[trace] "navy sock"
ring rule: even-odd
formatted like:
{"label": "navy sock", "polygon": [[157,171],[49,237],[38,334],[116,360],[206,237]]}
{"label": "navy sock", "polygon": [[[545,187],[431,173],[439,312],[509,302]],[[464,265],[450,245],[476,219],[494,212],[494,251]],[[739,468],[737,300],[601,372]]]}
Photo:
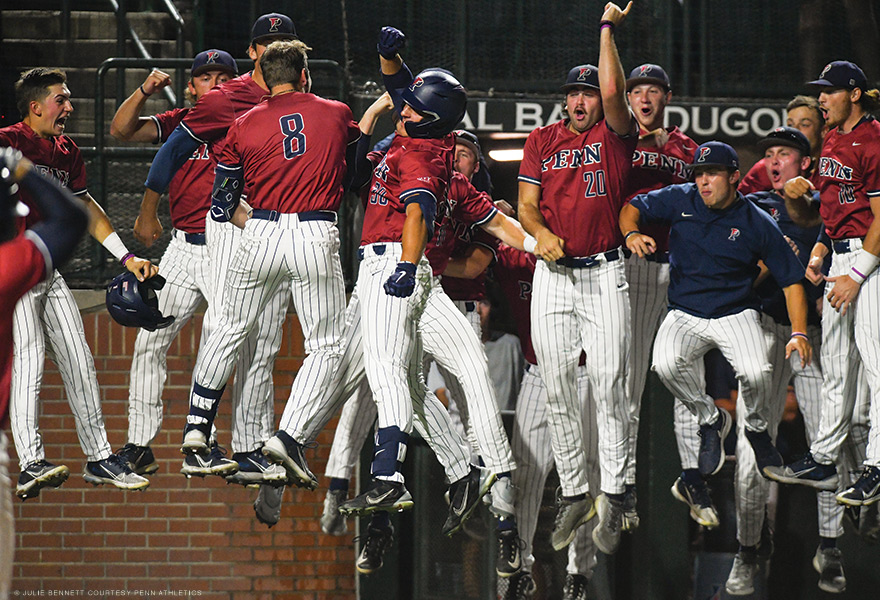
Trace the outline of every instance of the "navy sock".
{"label": "navy sock", "polygon": [[586,498],[586,494],[584,493],[572,496],[563,496],[563,499],[569,502],[577,502],[585,499]]}
{"label": "navy sock", "polygon": [[371,470],[373,477],[391,477],[400,472],[406,455],[408,435],[395,426],[378,429],[376,440],[374,456],[372,463]]}
{"label": "navy sock", "polygon": [[516,521],[514,517],[506,518],[502,518],[500,517],[496,519],[496,528],[498,532],[508,531],[512,530],[516,530]]}
{"label": "navy sock", "polygon": [[837,545],[837,538],[820,537],[820,549],[835,548]]}
{"label": "navy sock", "polygon": [[610,499],[612,499],[619,502],[623,502],[625,495],[624,493],[619,493],[615,494],[609,493],[604,494]]}
{"label": "navy sock", "polygon": [[385,511],[378,511],[373,514],[371,520],[369,524],[369,527],[380,529],[387,529],[390,525],[390,514]]}
{"label": "navy sock", "polygon": [[684,469],[681,474],[681,478],[683,482],[689,485],[700,485],[704,480],[700,474],[698,469]]}
{"label": "navy sock", "polygon": [[349,480],[333,477],[330,481],[329,490],[331,491],[342,490],[347,491],[349,488]]}

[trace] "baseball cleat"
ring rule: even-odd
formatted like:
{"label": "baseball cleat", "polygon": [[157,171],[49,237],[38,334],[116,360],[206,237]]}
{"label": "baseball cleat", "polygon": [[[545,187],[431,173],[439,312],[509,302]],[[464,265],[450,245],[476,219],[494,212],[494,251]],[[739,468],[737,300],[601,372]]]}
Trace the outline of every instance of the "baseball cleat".
{"label": "baseball cleat", "polygon": [[208,450],[208,443],[207,436],[202,432],[196,429],[190,429],[184,432],[184,439],[181,448],[181,453],[188,455],[205,452]]}
{"label": "baseball cleat", "polygon": [[778,467],[770,466],[763,469],[764,477],[783,483],[805,485],[820,490],[833,491],[838,488],[839,480],[836,466],[832,464],[824,464],[816,461],[809,452],[805,457],[791,464]]}
{"label": "baseball cleat", "polygon": [[469,474],[450,485],[449,492],[450,500],[448,517],[441,530],[444,535],[450,536],[460,530],[464,523],[470,516],[479,504],[481,499],[488,491],[495,480],[495,475],[487,470],[488,476],[482,477],[482,469],[472,465]]}
{"label": "baseball cleat", "polygon": [[211,446],[210,451],[199,452],[188,455],[184,460],[181,472],[188,478],[193,476],[204,477],[210,475],[227,476],[236,472],[239,467],[237,462],[236,462],[225,457],[226,451],[215,442]]}
{"label": "baseball cleat", "polygon": [[358,496],[341,504],[339,508],[340,513],[347,516],[357,516],[368,515],[377,511],[396,512],[401,512],[412,508],[414,504],[411,496],[403,483],[373,478],[365,492]]}
{"label": "baseball cleat", "polygon": [[394,530],[393,526],[389,524],[387,528],[368,526],[366,535],[364,536],[361,550],[356,561],[356,569],[359,573],[366,574],[372,573],[383,566],[383,555],[392,542]]}
{"label": "baseball cleat", "polygon": [[134,473],[124,461],[117,454],[112,454],[108,457],[98,461],[87,462],[83,474],[85,481],[95,485],[110,484],[120,489],[133,490],[143,490],[151,484],[148,479]]}
{"label": "baseball cleat", "polygon": [[316,477],[309,469],[302,451],[303,446],[284,431],[279,431],[265,442],[262,452],[270,462],[282,465],[286,470],[289,482],[294,484],[298,487],[314,490],[318,487],[318,482]]}
{"label": "baseball cleat", "polygon": [[281,465],[269,463],[259,448],[248,452],[233,453],[232,458],[238,465],[238,470],[226,477],[228,482],[247,486],[258,486],[263,483],[282,487],[287,481],[287,475],[285,470]]}
{"label": "baseball cleat", "polygon": [[57,488],[66,481],[70,473],[68,467],[63,465],[55,465],[43,459],[31,463],[20,473],[15,494],[24,500],[38,496],[42,488],[49,487]]}
{"label": "baseball cleat", "polygon": [[270,528],[277,524],[280,519],[282,498],[285,488],[284,486],[276,486],[268,484],[263,484],[255,501],[253,506],[257,520]]}
{"label": "baseball cleat", "polygon": [[743,596],[753,594],[755,590],[754,583],[759,570],[758,556],[756,552],[740,550],[736,555],[732,567],[725,584],[725,589],[728,594],[735,596]]}
{"label": "baseball cleat", "polygon": [[842,593],[846,588],[846,580],[842,563],[842,552],[836,547],[822,549],[820,546],[813,557],[812,564],[814,568],[820,575],[818,583],[818,587],[822,590],[829,593]]}
{"label": "baseball cleat", "polygon": [[635,485],[627,484],[623,502],[623,508],[622,531],[627,532],[631,532],[638,528],[640,520],[637,510],[637,498]]}
{"label": "baseball cleat", "polygon": [[880,501],[880,467],[872,466],[865,466],[863,472],[854,484],[836,496],[837,502],[849,506],[868,506]]}
{"label": "baseball cleat", "polygon": [[142,475],[152,474],[158,470],[159,466],[155,459],[153,452],[149,446],[139,446],[131,443],[127,443],[115,453],[135,474]]}
{"label": "baseball cleat", "polygon": [[623,514],[623,502],[609,497],[603,493],[597,497],[595,504],[597,517],[599,521],[592,531],[592,538],[597,547],[604,553],[609,555],[615,553],[619,548]]}
{"label": "baseball cleat", "polygon": [[528,571],[521,571],[520,573],[508,579],[507,590],[503,598],[505,600],[528,600],[532,598],[537,590],[537,587],[534,580]]}
{"label": "baseball cleat", "polygon": [[718,408],[718,417],[715,423],[708,425],[700,425],[699,434],[701,438],[698,460],[698,467],[701,475],[708,476],[718,473],[723,466],[725,458],[723,443],[730,430],[732,423],[732,419],[729,413],[723,408]]}
{"label": "baseball cleat", "polygon": [[587,493],[584,499],[576,501],[566,500],[562,495],[561,487],[557,491],[557,512],[551,539],[552,548],[557,551],[566,547],[573,541],[577,528],[591,519],[596,513],[592,497]]}
{"label": "baseball cleat", "polygon": [[745,434],[753,450],[756,460],[758,471],[763,474],[765,468],[774,467],[783,467],[784,463],[783,459],[774,445],[769,433],[765,430],[760,432],[752,431],[746,429]]}
{"label": "baseball cleat", "polygon": [[671,492],[675,498],[688,505],[690,509],[690,516],[699,524],[708,528],[714,528],[719,526],[720,522],[717,513],[710,496],[708,486],[702,481],[698,484],[688,484],[680,476],[672,486]]}
{"label": "baseball cleat", "polygon": [[347,533],[347,524],[345,518],[339,511],[339,506],[347,500],[347,490],[338,489],[336,490],[328,490],[324,502],[323,514],[320,519],[321,528],[324,533],[329,535],[340,536]]}
{"label": "baseball cleat", "polygon": [[518,535],[516,527],[508,530],[498,531],[497,535],[498,547],[498,555],[496,565],[496,572],[499,577],[504,578],[508,578],[513,576],[520,572],[522,567],[522,561],[521,550],[524,544]]}
{"label": "baseball cleat", "polygon": [[581,574],[567,573],[563,591],[563,600],[587,600],[587,592],[589,581],[587,577]]}

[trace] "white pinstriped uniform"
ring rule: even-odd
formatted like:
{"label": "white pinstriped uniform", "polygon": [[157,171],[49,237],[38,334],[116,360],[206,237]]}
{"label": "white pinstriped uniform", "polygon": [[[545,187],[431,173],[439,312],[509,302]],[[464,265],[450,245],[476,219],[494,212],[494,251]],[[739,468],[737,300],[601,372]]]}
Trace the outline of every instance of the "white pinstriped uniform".
{"label": "white pinstriped uniform", "polygon": [[85,337],[82,319],[72,293],[58,271],[54,271],[47,281],[39,283],[21,298],[15,308],[13,318],[14,349],[10,411],[10,422],[21,468],[45,457],[39,426],[39,394],[42,383],[44,360],[47,353],[57,364],[75,421],[77,434],[82,449],[90,462],[107,458],[111,452],[104,425],[99,388],[93,358]]}
{"label": "white pinstriped uniform", "polygon": [[4,432],[0,431],[0,598],[8,598],[12,580],[13,573],[15,538],[12,498],[13,491],[10,484],[11,480],[9,476],[8,468],[9,458],[7,450],[7,440]]}
{"label": "white pinstriped uniform", "polygon": [[356,393],[343,406],[335,432],[324,474],[329,478],[335,478],[347,480],[351,478],[358,459],[359,451],[373,426],[375,422],[377,413],[368,384],[364,378]]}
{"label": "white pinstriped uniform", "polygon": [[[855,403],[858,371],[863,365],[871,399],[869,409],[872,426],[869,433],[865,465],[880,466],[880,428],[875,424],[880,423],[880,324],[880,275],[876,269],[861,285],[858,295],[847,311],[846,315],[842,315],[832,308],[827,298],[833,284],[826,284],[822,316],[823,343],[821,356],[824,372],[822,395],[825,399],[818,433],[811,446],[812,455],[818,462],[837,462],[842,444],[849,431]],[[846,253],[834,253],[829,273],[831,277],[849,273],[861,248],[861,240],[851,239],[850,246],[853,251]]]}
{"label": "white pinstriped uniform", "polygon": [[588,491],[586,456],[583,450],[579,420],[574,418],[582,407],[577,393],[576,371],[581,349],[587,353],[586,367],[597,401],[597,417],[600,423],[598,446],[601,470],[601,491],[614,494],[623,493],[628,441],[628,409],[626,399],[626,374],[629,363],[629,344],[631,325],[629,297],[622,260],[607,262],[602,254],[599,264],[591,268],[574,269],[539,260],[535,270],[531,310],[533,342],[549,397],[548,407],[553,450],[564,496],[574,496]]}
{"label": "white pinstriped uniform", "polygon": [[632,256],[625,260],[625,273],[629,288],[632,322],[632,340],[630,352],[630,367],[627,377],[627,396],[629,400],[629,446],[626,473],[626,483],[633,486],[636,482],[636,461],[639,418],[641,399],[651,362],[651,347],[667,309],[667,290],[669,282],[669,263],[661,263]]}
{"label": "white pinstriped uniform", "polygon": [[[531,571],[535,559],[532,551],[534,535],[537,525],[545,481],[554,463],[547,414],[547,394],[538,365],[528,365],[524,374],[517,401],[512,439],[513,453],[518,465],[512,476],[514,486],[518,490],[516,512],[518,529],[525,546],[522,552],[524,570]],[[587,477],[591,489],[599,489],[601,475],[598,458],[598,432],[595,403],[590,392],[589,378],[585,367],[578,367],[577,394],[582,403],[583,428],[585,448],[580,449],[587,457]],[[577,529],[575,540],[568,548],[568,563],[567,572],[583,574],[589,578],[596,563],[596,550],[591,533],[598,520],[594,519]]]}

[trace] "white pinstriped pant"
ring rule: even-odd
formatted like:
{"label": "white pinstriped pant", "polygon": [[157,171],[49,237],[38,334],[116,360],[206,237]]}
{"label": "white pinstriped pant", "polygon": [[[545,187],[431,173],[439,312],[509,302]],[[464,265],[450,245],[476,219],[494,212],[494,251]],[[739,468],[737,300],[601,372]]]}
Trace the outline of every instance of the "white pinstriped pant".
{"label": "white pinstriped pant", "polygon": [[632,330],[629,371],[627,378],[627,394],[629,401],[629,448],[627,454],[626,483],[633,486],[636,482],[636,465],[640,407],[649,368],[651,364],[651,350],[655,337],[666,311],[669,276],[669,265],[643,259],[634,255],[625,260],[625,273],[628,284],[632,319]]}
{"label": "white pinstriped pant", "polygon": [[[308,355],[298,373],[293,386],[306,401],[318,402],[325,386],[331,381],[342,355],[343,313],[345,306],[344,284],[338,251],[339,238],[335,223],[327,221],[300,221],[295,214],[284,214],[277,223],[260,219],[248,219],[238,250],[232,260],[222,295],[222,315],[197,360],[193,379],[208,389],[219,389],[228,379],[234,367],[242,342],[253,329],[264,310],[281,289],[290,291],[302,326],[305,351]],[[306,379],[311,386],[303,386]]]}
{"label": "white pinstriped pant", "polygon": [[8,469],[9,458],[7,448],[7,440],[4,432],[0,430],[0,598],[5,599],[9,598],[9,592],[12,582],[15,542],[14,517],[12,503],[12,491]]}
{"label": "white pinstriped pant", "polygon": [[[274,432],[274,392],[273,373],[275,359],[279,351],[290,298],[288,290],[284,286],[280,286],[271,298],[253,328],[240,347],[232,389],[231,445],[233,452],[246,452],[259,448]],[[243,235],[242,230],[230,223],[215,222],[208,213],[206,220],[206,239],[211,268],[209,307],[204,319],[208,324],[217,323],[222,316],[223,302],[223,291],[230,272],[230,264],[237,251]],[[200,354],[206,341],[204,322]]]}
{"label": "white pinstriped pant", "polygon": [[[58,271],[54,271],[46,281],[39,283],[22,297],[16,305],[13,316],[14,349],[10,409],[10,423],[21,468],[46,457],[39,428],[39,394],[42,381],[46,352],[57,364],[74,418],[79,441],[88,461],[97,461],[109,457],[111,450],[104,426],[100,395],[93,358],[85,337],[82,319],[72,293]],[[50,342],[47,350],[46,339]]]}
{"label": "white pinstriped pant", "polygon": [[[842,444],[849,433],[856,397],[858,367],[863,366],[869,390],[869,409],[872,426],[869,433],[865,464],[880,466],[880,404],[880,271],[876,270],[862,284],[856,299],[843,316],[834,310],[826,298],[834,284],[826,284],[822,316],[822,330],[823,334],[822,359],[824,379],[822,392],[824,399],[819,430],[811,446],[813,457],[820,462],[837,462]],[[849,273],[859,252],[854,252],[833,255],[829,276],[837,276]],[[860,240],[850,240],[850,248],[861,248]]]}
{"label": "white pinstriped pant", "polygon": [[[530,571],[534,563],[533,540],[538,520],[545,481],[554,463],[547,417],[546,391],[538,365],[528,365],[523,377],[516,406],[512,446],[518,468],[513,474],[512,479],[517,492],[516,518],[520,537],[526,543],[522,553],[524,570]],[[601,476],[598,459],[598,438],[596,408],[590,393],[589,379],[585,367],[578,367],[577,395],[581,401],[585,447],[581,449],[587,458],[587,479],[592,490],[599,489]],[[598,520],[594,519],[577,529],[575,539],[568,549],[568,563],[567,572],[583,574],[589,578],[596,563],[596,550],[591,533]]]}
{"label": "white pinstriped pant", "polygon": [[576,374],[581,350],[586,351],[586,368],[596,400],[599,434],[598,447],[601,471],[601,490],[608,493],[624,493],[629,416],[626,395],[626,379],[629,362],[629,345],[631,322],[628,290],[622,260],[606,262],[603,257],[599,265],[592,268],[575,269],[539,261],[535,270],[531,311],[533,342],[548,394],[547,405],[553,451],[564,495],[574,496],[588,491],[587,471]]}
{"label": "white pinstriped pant", "polygon": [[731,364],[741,387],[741,395],[745,403],[745,427],[753,431],[767,430],[768,416],[768,402],[771,394],[772,366],[769,361],[767,344],[756,310],[749,309],[732,315],[711,319],[698,317],[679,310],[671,310],[662,323],[656,338],[653,353],[653,368],[675,398],[680,399],[697,418],[699,425],[712,424],[718,415],[713,399],[705,393],[705,370],[701,359],[712,347],[717,347]]}

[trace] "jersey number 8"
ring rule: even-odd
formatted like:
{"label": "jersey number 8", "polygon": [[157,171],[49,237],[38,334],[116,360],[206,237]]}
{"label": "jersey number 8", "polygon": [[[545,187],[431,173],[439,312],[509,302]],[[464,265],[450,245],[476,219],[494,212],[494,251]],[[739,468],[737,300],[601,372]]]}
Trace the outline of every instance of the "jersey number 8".
{"label": "jersey number 8", "polygon": [[290,160],[302,155],[306,150],[306,137],[303,132],[304,126],[301,113],[296,113],[281,117],[280,122],[281,130],[284,135],[283,146],[285,159]]}

